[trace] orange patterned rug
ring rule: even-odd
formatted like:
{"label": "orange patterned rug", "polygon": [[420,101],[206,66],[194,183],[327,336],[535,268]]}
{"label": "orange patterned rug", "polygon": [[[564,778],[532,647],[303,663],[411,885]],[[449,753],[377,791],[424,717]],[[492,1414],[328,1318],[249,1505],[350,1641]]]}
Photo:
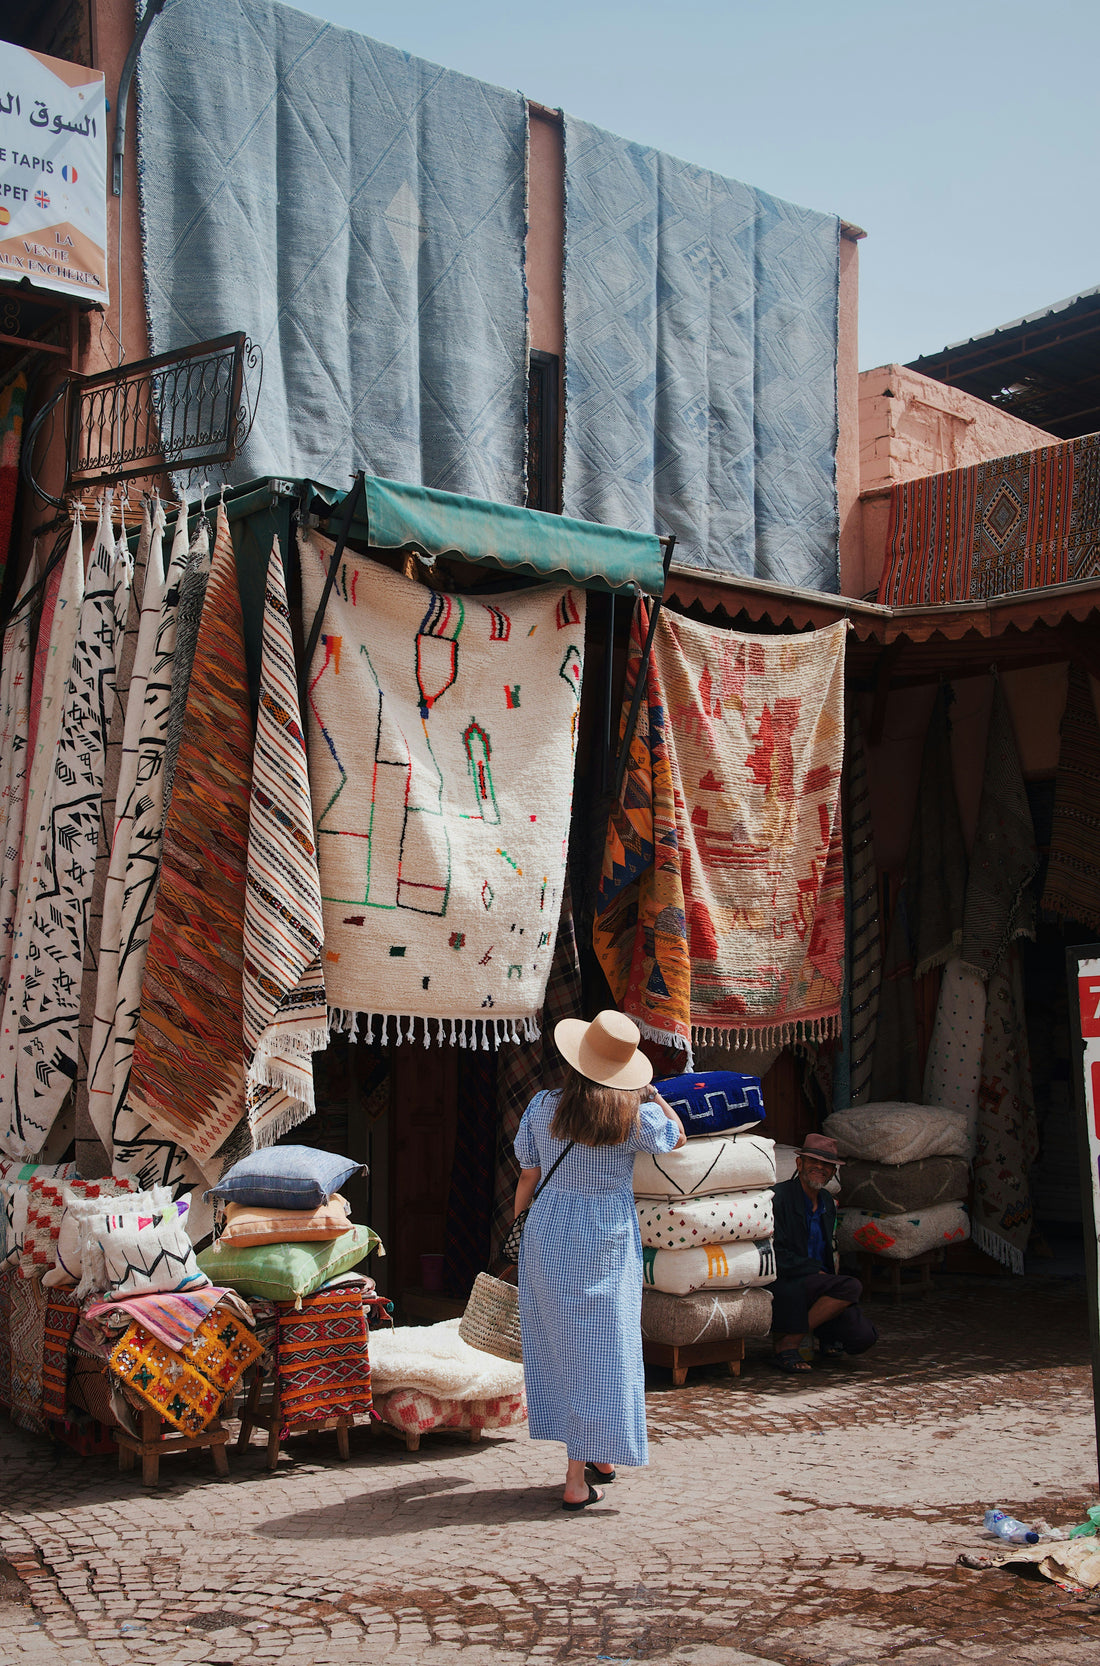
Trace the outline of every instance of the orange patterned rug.
{"label": "orange patterned rug", "polygon": [[165,817],[160,881],[145,968],[128,1103],[130,1110],[181,1145],[215,1179],[221,1170],[215,1156],[245,1112],[245,1071],[242,1017],[243,936],[253,735],[236,567],[225,510],[220,509],[209,581],[200,626],[172,794]]}

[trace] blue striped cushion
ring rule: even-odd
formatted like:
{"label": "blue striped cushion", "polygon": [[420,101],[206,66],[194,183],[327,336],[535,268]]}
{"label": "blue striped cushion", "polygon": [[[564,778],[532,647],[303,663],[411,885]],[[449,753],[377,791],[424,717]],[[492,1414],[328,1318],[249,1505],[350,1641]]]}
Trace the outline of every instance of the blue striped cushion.
{"label": "blue striped cushion", "polygon": [[327,1202],[353,1176],[367,1166],[343,1156],[299,1145],[270,1146],[248,1155],[232,1167],[206,1195],[239,1204],[298,1210],[312,1210]]}

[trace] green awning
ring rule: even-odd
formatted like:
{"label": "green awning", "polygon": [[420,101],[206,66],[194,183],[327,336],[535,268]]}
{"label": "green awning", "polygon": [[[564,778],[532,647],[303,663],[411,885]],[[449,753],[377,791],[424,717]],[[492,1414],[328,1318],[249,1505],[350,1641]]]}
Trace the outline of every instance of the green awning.
{"label": "green awning", "polygon": [[510,570],[527,570],[541,578],[563,573],[582,584],[597,579],[612,588],[634,585],[659,596],[664,582],[661,542],[657,536],[610,527],[527,509],[368,476],[363,483],[371,546],[395,550],[415,548],[430,556],[459,555],[473,561],[490,561]]}

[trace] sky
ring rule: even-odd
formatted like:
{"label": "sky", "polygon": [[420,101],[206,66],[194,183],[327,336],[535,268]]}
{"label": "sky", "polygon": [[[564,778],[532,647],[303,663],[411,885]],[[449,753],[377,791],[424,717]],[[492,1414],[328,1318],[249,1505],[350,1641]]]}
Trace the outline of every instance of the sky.
{"label": "sky", "polygon": [[925,0],[664,0],[555,0],[538,8],[497,0],[423,0],[384,8],[362,0],[296,0],[299,8],[466,74],[520,91],[535,100],[807,207],[836,213],[868,232],[860,247],[860,368],[936,351],[1100,284],[1100,218],[1098,200],[1100,7],[1096,0]]}

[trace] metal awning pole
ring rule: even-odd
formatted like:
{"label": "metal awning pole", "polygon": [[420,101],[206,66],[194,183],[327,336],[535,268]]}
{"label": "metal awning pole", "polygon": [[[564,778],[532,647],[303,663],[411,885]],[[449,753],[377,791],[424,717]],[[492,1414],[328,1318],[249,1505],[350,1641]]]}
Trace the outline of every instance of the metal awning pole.
{"label": "metal awning pole", "polygon": [[[645,689],[648,669],[657,622],[662,606],[662,596],[654,597],[649,626],[617,761],[613,798],[613,802],[617,802],[621,794],[623,781],[641,702]],[[663,568],[666,586],[676,536],[672,534],[664,542]]]}

